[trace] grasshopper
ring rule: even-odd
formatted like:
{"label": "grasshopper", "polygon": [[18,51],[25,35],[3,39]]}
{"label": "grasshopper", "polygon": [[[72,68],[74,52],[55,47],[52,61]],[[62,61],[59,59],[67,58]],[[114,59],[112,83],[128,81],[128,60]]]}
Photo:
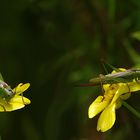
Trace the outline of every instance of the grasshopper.
{"label": "grasshopper", "polygon": [[104,75],[100,74],[99,77],[93,78],[88,81],[91,82],[92,84],[99,85],[102,81],[102,84],[106,84],[121,83],[125,83],[130,82],[134,79],[137,79],[135,80],[140,81],[138,80],[140,77],[140,69],[138,68],[134,69],[129,69],[125,71],[123,71],[119,70],[118,72],[111,74]]}
{"label": "grasshopper", "polygon": [[13,98],[14,93],[9,85],[5,82],[4,81],[3,77],[2,76],[0,72],[0,98],[4,98],[5,100],[9,100],[12,96]]}

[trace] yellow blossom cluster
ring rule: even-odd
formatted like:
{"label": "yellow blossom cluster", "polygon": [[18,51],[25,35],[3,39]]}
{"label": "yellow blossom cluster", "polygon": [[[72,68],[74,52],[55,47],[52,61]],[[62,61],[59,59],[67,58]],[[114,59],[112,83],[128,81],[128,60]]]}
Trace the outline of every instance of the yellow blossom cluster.
{"label": "yellow blossom cluster", "polygon": [[[130,96],[132,91],[133,92],[140,90],[140,83],[138,83],[135,79],[131,82],[125,83],[105,84],[103,85],[104,93],[104,94],[102,97],[101,95],[96,98],[89,107],[88,112],[88,117],[91,118],[95,117],[97,114],[101,113],[98,120],[97,125],[97,131],[105,132],[106,131],[113,127],[114,124],[116,119],[116,109],[117,109],[122,106],[122,101],[128,99]],[[120,69],[124,71],[126,70],[124,69]],[[115,73],[115,71],[111,72],[114,73]]]}

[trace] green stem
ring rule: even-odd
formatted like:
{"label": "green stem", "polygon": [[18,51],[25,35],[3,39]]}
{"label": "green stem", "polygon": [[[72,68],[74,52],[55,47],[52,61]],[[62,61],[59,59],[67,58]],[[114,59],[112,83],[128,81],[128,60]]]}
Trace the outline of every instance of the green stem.
{"label": "green stem", "polygon": [[123,105],[130,111],[137,117],[140,119],[140,113],[131,106],[124,101],[123,100]]}
{"label": "green stem", "polygon": [[114,22],[115,18],[116,6],[116,0],[108,0],[108,16],[110,21],[113,22]]}

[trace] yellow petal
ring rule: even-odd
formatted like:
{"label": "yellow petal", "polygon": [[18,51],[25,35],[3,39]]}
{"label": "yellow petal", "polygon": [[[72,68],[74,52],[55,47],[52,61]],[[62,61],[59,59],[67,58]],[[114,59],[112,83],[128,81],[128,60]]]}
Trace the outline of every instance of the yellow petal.
{"label": "yellow petal", "polygon": [[18,103],[26,105],[31,103],[31,102],[28,98],[18,95],[20,96],[16,96],[12,98],[9,102],[11,104]]}
{"label": "yellow petal", "polygon": [[[122,72],[126,71],[126,69],[122,68],[118,68],[118,70]],[[117,72],[118,71],[114,70],[113,69],[112,74],[117,73]]]}
{"label": "yellow petal", "polygon": [[12,111],[23,108],[25,105],[30,104],[30,100],[24,97],[20,96],[16,96],[11,99],[12,100],[7,101],[3,99],[0,99],[0,112],[6,112],[4,111],[8,112],[6,111]]}
{"label": "yellow petal", "polygon": [[26,106],[22,103],[14,102],[16,103],[10,103],[10,105],[11,107],[5,110],[8,111],[12,111],[20,109]]}
{"label": "yellow petal", "polygon": [[117,99],[116,105],[116,109],[119,109],[122,105],[122,100],[120,98],[118,101]]}
{"label": "yellow petal", "polygon": [[130,82],[126,84],[127,83],[119,83],[120,87],[118,91],[120,95],[125,93],[139,91],[140,89],[140,83],[136,81],[132,81],[134,82]]}
{"label": "yellow petal", "polygon": [[4,112],[11,111],[13,110],[11,105],[7,104],[2,105],[4,104],[0,104],[0,112]]}
{"label": "yellow petal", "polygon": [[7,100],[2,99],[0,103],[0,112],[4,112],[13,111],[24,107],[25,106],[22,102],[22,104],[20,103],[13,103],[15,104],[5,101]]}
{"label": "yellow petal", "polygon": [[126,100],[131,96],[131,95],[130,91],[129,93],[122,94],[120,97],[121,99]]}
{"label": "yellow petal", "polygon": [[108,89],[110,86],[110,84],[103,84],[103,87],[104,91],[108,90]]}
{"label": "yellow petal", "polygon": [[18,95],[22,93],[29,88],[30,84],[31,83],[22,84],[21,82],[17,87],[13,89],[13,92],[17,93],[15,94]]}
{"label": "yellow petal", "polygon": [[0,104],[0,112],[5,112],[6,110],[2,104]]}
{"label": "yellow petal", "polygon": [[106,131],[110,129],[114,124],[116,119],[115,108],[116,105],[114,104],[110,105],[101,113],[101,114],[98,120],[97,127],[97,131],[105,132]]}
{"label": "yellow petal", "polygon": [[109,101],[107,100],[103,100],[104,97],[102,96],[98,96],[93,103],[89,106],[88,113],[88,117],[91,118],[92,118],[102,111],[109,103]]}
{"label": "yellow petal", "polygon": [[4,99],[0,98],[0,112],[2,112],[6,111],[7,107],[9,110],[10,106]]}
{"label": "yellow petal", "polygon": [[118,85],[118,89],[114,94],[114,96],[110,104],[114,104],[118,99],[118,97],[119,99],[121,95],[128,92],[125,92],[127,90],[128,91],[128,86],[125,86],[128,84],[122,83],[119,83],[115,85]]}
{"label": "yellow petal", "polygon": [[104,94],[104,95],[110,97],[108,98],[112,98],[116,92],[119,88],[119,84],[109,84],[108,88],[107,86]]}
{"label": "yellow petal", "polygon": [[134,92],[140,90],[140,83],[138,81],[134,81],[129,83],[128,84],[130,92]]}
{"label": "yellow petal", "polygon": [[[127,84],[125,83],[121,83],[117,84],[119,85],[119,87],[114,96],[111,103],[112,105],[115,101],[116,103],[116,100],[120,97],[125,100],[129,98],[130,96],[130,92],[134,92],[140,90],[140,83],[139,83],[135,81],[133,82],[131,82]],[[126,93],[128,94],[125,94]]]}

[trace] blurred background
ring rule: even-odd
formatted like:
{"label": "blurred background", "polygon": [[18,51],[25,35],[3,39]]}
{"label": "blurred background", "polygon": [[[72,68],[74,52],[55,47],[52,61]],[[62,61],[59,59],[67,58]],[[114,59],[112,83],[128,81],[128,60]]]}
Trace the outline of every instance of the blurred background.
{"label": "blurred background", "polygon": [[[140,120],[123,107],[117,110],[117,120],[113,128],[105,133],[97,132],[96,127],[98,116],[92,119],[88,119],[87,112],[89,106],[92,102],[101,92],[101,87],[75,87],[75,84],[88,83],[89,79],[97,76],[101,73],[106,74],[101,64],[101,58],[116,67],[130,68],[133,67],[140,67],[140,0],[130,0],[126,1],[118,0],[64,0],[60,1],[56,0],[4,0],[0,2],[0,70],[6,82],[13,87],[21,82],[25,83],[30,81],[31,87],[23,94],[33,102],[23,109],[8,113],[0,113],[0,135],[2,140],[77,140],[124,140],[129,138],[135,140],[140,136]],[[133,95],[127,102],[140,111],[140,91]]]}

